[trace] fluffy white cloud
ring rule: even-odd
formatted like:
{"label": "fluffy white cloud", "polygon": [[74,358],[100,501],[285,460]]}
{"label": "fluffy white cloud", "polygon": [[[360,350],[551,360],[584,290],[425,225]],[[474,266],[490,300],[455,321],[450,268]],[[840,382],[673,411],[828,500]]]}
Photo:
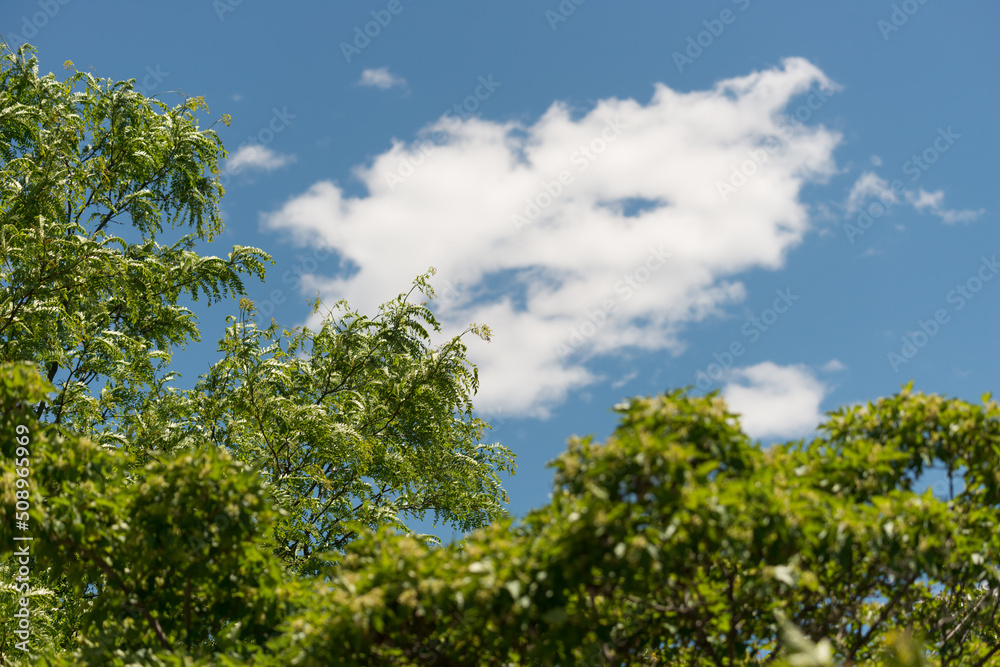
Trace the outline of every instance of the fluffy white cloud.
{"label": "fluffy white cloud", "polygon": [[826,387],[804,366],[780,366],[771,362],[764,362],[753,366],[731,370],[722,394],[732,412],[741,414],[741,424],[745,432],[753,438],[765,438],[788,439],[809,435],[824,418],[819,407],[826,393]]}
{"label": "fluffy white cloud", "polygon": [[[302,284],[306,294],[319,289],[328,301],[343,298],[366,312],[406,289],[414,277],[432,265],[440,271],[432,282],[449,297],[439,305],[439,316],[453,333],[472,321],[489,324],[495,334],[491,343],[470,345],[470,357],[480,368],[481,387],[475,405],[513,416],[544,416],[571,391],[597,380],[586,364],[588,357],[630,349],[683,351],[683,325],[706,317],[745,296],[737,274],[758,267],[777,268],[809,228],[809,213],[798,197],[805,183],[826,179],[836,170],[831,154],[841,137],[828,129],[786,123],[781,115],[792,99],[816,86],[829,90],[834,86],[818,68],[796,57],[776,68],[718,82],[711,90],[680,93],[658,83],[646,105],[631,99],[606,99],[579,115],[557,101],[532,125],[444,117],[426,127],[412,144],[399,141],[353,172],[368,190],[364,196],[347,196],[337,183],[322,180],[262,219],[266,228],[287,233],[297,242],[333,248],[357,270],[349,275],[310,275]],[[769,158],[725,198],[718,185],[725,182],[766,145]]]}
{"label": "fluffy white cloud", "polygon": [[364,69],[358,84],[364,86],[373,87],[385,90],[396,86],[401,87],[406,85],[406,80],[390,72],[387,67],[373,69]]}
{"label": "fluffy white cloud", "polygon": [[294,156],[282,155],[276,153],[268,147],[262,145],[248,144],[242,146],[228,158],[225,168],[226,172],[235,174],[244,169],[254,169],[268,171],[272,171],[287,165],[295,160]]}

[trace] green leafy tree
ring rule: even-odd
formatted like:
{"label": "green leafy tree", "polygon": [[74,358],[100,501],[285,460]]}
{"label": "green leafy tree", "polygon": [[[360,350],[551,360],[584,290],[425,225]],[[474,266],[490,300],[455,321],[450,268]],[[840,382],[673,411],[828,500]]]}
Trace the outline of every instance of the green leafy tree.
{"label": "green leafy tree", "polygon": [[[194,113],[205,104],[195,97],[172,109],[133,90],[131,82],[112,83],[78,71],[59,83],[52,74],[41,78],[26,46],[19,56],[6,53],[0,63],[0,155],[0,235],[5,261],[0,279],[0,361],[33,360],[59,391],[38,406],[39,419],[68,426],[102,445],[126,449],[139,467],[155,452],[186,445],[204,434],[266,475],[272,492],[296,512],[284,526],[286,550],[294,560],[344,545],[353,532],[342,527],[345,522],[403,527],[402,516],[420,517],[428,512],[464,531],[504,515],[499,473],[513,470],[512,456],[507,448],[479,443],[487,424],[472,416],[471,397],[479,386],[475,368],[466,360],[462,334],[435,348],[429,336],[441,330],[430,309],[399,296],[372,319],[350,311],[342,301],[317,331],[258,330],[248,316],[252,303],[244,300],[219,346],[224,355],[192,392],[176,392],[167,369],[172,351],[200,338],[195,315],[181,301],[207,294],[211,302],[244,293],[243,275],[263,276],[266,254],[254,248],[235,247],[228,259],[199,256],[193,247],[222,230],[218,160],[226,154],[215,131],[200,129]],[[195,230],[169,246],[158,243],[165,222]],[[433,297],[427,274],[417,278],[413,288]],[[467,332],[487,338],[490,330],[473,325]],[[108,235],[114,224],[126,225],[123,236]]]}
{"label": "green leafy tree", "polygon": [[[201,256],[194,251],[195,242],[211,240],[223,227],[217,204],[223,190],[215,177],[219,157],[226,155],[214,131],[200,129],[195,113],[205,102],[193,97],[172,108],[133,89],[133,82],[110,82],[79,71],[59,82],[52,73],[41,77],[30,47],[22,47],[19,56],[3,51],[0,66],[0,245],[3,255],[0,282],[0,360],[33,360],[59,389],[57,395],[37,407],[40,419],[69,426],[103,444],[122,446],[121,424],[138,410],[167,367],[173,350],[199,339],[196,315],[181,303],[184,297],[207,296],[211,302],[243,292],[242,274],[262,276],[267,256],[258,249],[235,247],[227,259]],[[192,230],[170,244],[161,243],[165,224]]]}
{"label": "green leafy tree", "polygon": [[[206,294],[211,302],[244,295],[243,276],[263,275],[264,252],[236,247],[227,259],[200,256],[194,247],[220,231],[218,160],[226,154],[213,130],[198,128],[196,98],[171,108],[134,92],[131,82],[107,82],[76,71],[63,82],[39,75],[30,49],[0,54],[0,380],[0,542],[31,531],[31,553],[0,564],[8,573],[26,557],[32,578],[30,658],[20,654],[8,616],[0,640],[4,660],[26,664],[303,665],[937,664],[983,666],[1000,661],[1000,406],[987,395],[980,405],[912,391],[830,413],[814,439],[763,447],[747,438],[721,398],[674,391],[617,405],[621,424],[605,443],[575,437],[557,461],[553,501],[514,524],[504,518],[499,475],[514,465],[508,449],[479,442],[486,425],[473,416],[471,398],[479,380],[459,336],[435,347],[429,342],[440,327],[428,308],[404,293],[368,318],[338,303],[317,332],[259,328],[251,322],[252,303],[244,299],[220,344],[221,357],[189,392],[176,389],[167,365],[174,350],[199,339],[196,317],[183,303]],[[406,531],[407,520],[429,514],[473,534],[462,543],[442,546]],[[933,469],[949,480],[948,493],[916,492],[917,481]],[[10,586],[0,589],[0,611],[23,606]],[[413,289],[433,298],[427,275],[418,277]],[[191,231],[163,244],[166,225]]]}
{"label": "green leafy tree", "polygon": [[[468,532],[506,516],[500,472],[513,472],[513,456],[505,446],[481,442],[486,424],[474,416],[471,398],[478,386],[477,370],[466,360],[462,334],[437,347],[430,345],[430,330],[440,333],[440,326],[426,305],[407,302],[412,291],[383,306],[373,319],[336,304],[342,315],[327,318],[319,331],[302,330],[289,336],[275,325],[262,331],[251,321],[248,302],[240,318],[233,318],[221,345],[225,355],[182,400],[168,404],[179,423],[186,417],[192,429],[202,429],[212,440],[261,472],[277,505],[287,511],[277,530],[280,555],[302,572],[313,572],[355,537],[360,526],[373,530],[383,526],[406,530],[407,520],[432,513],[434,520]],[[433,297],[427,275],[418,278],[414,287]],[[468,330],[486,336],[489,329],[473,327]]]}
{"label": "green leafy tree", "polygon": [[[746,437],[717,394],[696,399],[681,390],[618,405],[622,423],[604,444],[576,437],[557,462],[553,501],[516,524],[497,522],[473,534],[463,544],[438,547],[387,527],[365,530],[315,576],[296,576],[275,553],[271,523],[282,520],[258,472],[208,442],[148,462],[143,482],[124,485],[120,451],[107,451],[58,425],[36,422],[32,408],[56,390],[25,364],[0,368],[1,540],[11,541],[19,479],[28,479],[35,563],[48,577],[64,577],[84,600],[72,650],[41,642],[37,664],[467,665],[780,664],[990,665],[998,657],[998,476],[994,464],[1000,444],[1000,407],[986,395],[981,405],[914,392],[908,387],[893,397],[831,413],[816,439],[761,448]],[[951,499],[913,490],[914,478],[931,465],[944,465],[959,484]],[[31,449],[31,475],[19,474],[15,448],[26,427]]]}
{"label": "green leafy tree", "polygon": [[[134,497],[178,473],[166,463],[188,456],[232,456],[259,476],[262,494],[280,510],[258,543],[280,555],[285,568],[306,572],[336,562],[338,552],[362,530],[388,526],[404,531],[409,521],[428,516],[462,531],[481,527],[505,515],[500,475],[513,470],[513,455],[503,446],[479,442],[488,425],[473,416],[471,397],[479,383],[460,336],[435,347],[430,338],[441,330],[426,304],[411,304],[403,294],[370,319],[339,304],[316,331],[258,330],[250,321],[244,278],[263,278],[268,255],[258,249],[237,246],[224,258],[199,254],[198,247],[221,233],[219,163],[227,155],[214,129],[200,127],[197,112],[208,109],[200,98],[187,98],[172,108],[135,90],[133,81],[111,81],[73,70],[62,82],[52,74],[40,76],[33,49],[25,45],[15,54],[0,49],[0,362],[30,362],[55,390],[40,393],[32,410],[37,421],[94,444],[78,451],[77,464],[95,472],[86,482],[100,488],[91,527],[101,535],[66,537],[65,549],[94,549],[84,571],[52,569],[52,589],[59,602],[49,619],[58,626],[62,645],[99,627],[80,625],[81,614],[106,605],[130,604],[139,583],[92,571],[111,551],[128,572],[143,572],[157,562],[119,549],[133,538],[111,528],[124,510],[156,499]],[[223,357],[209,369],[193,391],[177,390],[169,365],[173,352],[201,339],[193,303],[232,300],[244,299],[219,347]],[[164,638],[154,624],[121,636],[139,644]],[[425,275],[413,287],[433,297]],[[208,640],[181,633],[188,646]],[[488,337],[487,328],[472,326],[467,333]],[[206,500],[222,488],[205,489]]]}
{"label": "green leafy tree", "polygon": [[[0,540],[28,550],[33,565],[47,569],[29,573],[28,609],[33,612],[30,649],[58,657],[60,648],[73,648],[66,662],[101,664],[113,657],[126,661],[157,652],[193,656],[218,654],[245,657],[269,638],[282,614],[283,570],[275,557],[259,546],[267,543],[275,513],[269,505],[259,476],[217,447],[205,446],[146,464],[142,483],[126,484],[122,451],[108,450],[60,426],[37,422],[31,408],[56,391],[27,364],[0,368],[0,451],[4,459],[0,510]],[[56,602],[50,591],[38,585],[38,575],[63,577],[81,605],[74,647],[59,646],[50,626],[57,615],[45,613]],[[5,657],[21,655],[16,639],[1,646]],[[30,535],[30,541],[14,542],[14,537]],[[29,505],[27,510],[18,509],[18,500]]]}
{"label": "green leafy tree", "polygon": [[[830,413],[817,438],[762,448],[750,441],[718,395],[696,398],[679,391],[620,404],[621,424],[605,444],[575,437],[557,462],[554,500],[513,527],[500,524],[469,537],[463,545],[433,550],[411,537],[381,533],[354,543],[330,580],[315,583],[315,604],[292,616],[272,645],[282,661],[321,664],[471,664],[491,665],[772,664],[780,657],[790,665],[855,664],[995,665],[1000,655],[1000,570],[1000,465],[1000,407],[986,395],[981,406],[906,389],[896,396]],[[914,490],[914,480],[934,464],[957,478],[962,487],[949,499]],[[917,651],[917,637],[927,646],[927,659]]]}

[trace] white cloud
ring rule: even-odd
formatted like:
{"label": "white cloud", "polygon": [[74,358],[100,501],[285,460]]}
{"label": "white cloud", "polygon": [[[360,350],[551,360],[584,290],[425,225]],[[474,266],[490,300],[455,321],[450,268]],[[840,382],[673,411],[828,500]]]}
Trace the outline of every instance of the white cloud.
{"label": "white cloud", "polygon": [[402,87],[406,85],[406,80],[390,72],[387,67],[373,69],[367,69],[363,70],[359,84],[363,86],[373,87],[385,90],[394,87]]}
{"label": "white cloud", "polygon": [[753,438],[793,438],[810,435],[824,418],[819,407],[827,391],[825,386],[805,367],[800,365],[780,366],[771,362],[764,362],[753,366],[731,370],[722,394],[732,412],[741,414],[741,424],[745,432]]}
{"label": "white cloud", "polygon": [[[307,294],[319,289],[329,301],[344,298],[365,313],[399,293],[432,264],[440,271],[431,283],[450,294],[437,313],[450,334],[472,321],[489,324],[495,334],[491,343],[471,344],[469,356],[480,368],[481,387],[475,403],[479,409],[503,409],[507,415],[544,417],[572,391],[598,380],[585,363],[592,354],[615,354],[625,349],[682,351],[684,324],[702,319],[745,297],[737,274],[757,267],[778,268],[810,227],[809,210],[798,198],[804,184],[828,178],[836,170],[831,154],[841,137],[822,127],[788,127],[780,118],[791,99],[817,85],[828,89],[833,85],[818,68],[795,57],[777,68],[719,82],[710,90],[681,93],[658,83],[648,104],[609,97],[581,116],[557,101],[533,124],[441,117],[409,144],[399,141],[353,173],[367,189],[367,196],[346,196],[338,184],[322,180],[263,218],[264,227],[289,233],[296,242],[334,248],[358,269],[352,276],[307,276],[302,288]],[[773,141],[769,160],[723,203],[716,187],[767,140]]]}
{"label": "white cloud", "polygon": [[[893,184],[906,202],[919,212],[927,211],[940,218],[946,224],[970,222],[985,213],[985,209],[973,210],[952,210],[944,208],[943,203],[944,195],[943,191],[927,192],[921,188],[917,191],[905,190],[898,184]],[[878,199],[884,209],[901,202],[896,192],[891,189],[888,182],[873,172],[864,172],[853,185],[846,202],[847,216],[853,215],[871,199]]]}
{"label": "white cloud", "polygon": [[277,154],[266,146],[249,144],[242,146],[233,154],[229,157],[225,168],[228,173],[237,173],[244,169],[254,169],[272,171],[295,161],[295,156]]}
{"label": "white cloud", "polygon": [[847,369],[843,363],[836,359],[833,359],[827,363],[823,366],[821,370],[828,372],[839,372]]}
{"label": "white cloud", "polygon": [[869,199],[874,197],[892,204],[898,203],[896,196],[892,191],[887,181],[879,177],[874,172],[864,172],[854,184],[848,197],[847,206],[848,214],[853,214]]}
{"label": "white cloud", "polygon": [[932,213],[940,217],[945,224],[954,224],[971,222],[986,212],[985,207],[977,210],[966,209],[960,210],[933,210]]}
{"label": "white cloud", "polygon": [[930,213],[941,218],[945,224],[952,224],[970,222],[985,213],[985,209],[973,210],[951,210],[943,207],[944,192],[940,190],[930,193],[921,189],[916,193],[907,193],[907,200],[913,205],[916,210],[921,211],[928,209]]}
{"label": "white cloud", "polygon": [[916,210],[921,211],[926,208],[939,209],[943,201],[943,191],[937,191],[933,193],[928,193],[921,188],[916,194],[912,193],[908,195],[907,199]]}

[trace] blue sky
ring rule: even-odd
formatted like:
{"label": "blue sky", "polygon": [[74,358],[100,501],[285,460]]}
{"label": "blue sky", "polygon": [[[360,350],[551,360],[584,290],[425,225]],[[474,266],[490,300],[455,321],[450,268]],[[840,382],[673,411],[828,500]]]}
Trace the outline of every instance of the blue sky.
{"label": "blue sky", "polygon": [[[477,321],[494,329],[491,343],[470,339],[470,356],[480,369],[479,409],[495,427],[489,436],[517,452],[519,471],[507,484],[515,515],[544,503],[551,485],[549,462],[572,434],[607,436],[616,424],[610,407],[624,398],[687,385],[722,390],[750,434],[766,442],[809,436],[825,410],[893,393],[912,378],[917,389],[973,400],[998,386],[997,307],[1000,302],[996,120],[999,4],[987,2],[845,0],[819,3],[750,0],[695,2],[510,1],[501,3],[394,0],[349,3],[182,0],[166,3],[93,0],[7,0],[0,11],[0,30],[9,43],[36,45],[43,70],[62,76],[65,59],[104,78],[135,79],[143,91],[176,103],[177,91],[206,98],[213,118],[231,113],[232,127],[217,126],[230,154],[223,208],[228,231],[208,251],[222,255],[232,243],[263,247],[277,260],[264,284],[249,283],[250,296],[282,325],[307,323],[306,299],[319,293],[371,313],[433,264],[441,317],[452,334]],[[175,365],[190,382],[216,358],[215,345],[233,305],[199,311],[205,343],[175,357]]]}

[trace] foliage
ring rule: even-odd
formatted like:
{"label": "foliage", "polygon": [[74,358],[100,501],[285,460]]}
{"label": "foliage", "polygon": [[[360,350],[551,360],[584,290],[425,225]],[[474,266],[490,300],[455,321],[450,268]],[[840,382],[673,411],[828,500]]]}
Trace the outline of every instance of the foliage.
{"label": "foliage", "polygon": [[[621,424],[605,444],[577,438],[556,462],[556,490],[552,502],[512,528],[499,524],[471,536],[461,548],[432,549],[405,535],[373,534],[351,546],[330,582],[316,583],[317,604],[290,619],[274,645],[283,661],[310,664],[764,664],[783,654],[790,664],[920,664],[910,637],[921,636],[931,659],[953,665],[990,664],[1000,653],[998,632],[1000,531],[997,502],[1000,407],[986,396],[982,406],[913,392],[908,386],[899,395],[832,413],[816,439],[763,449],[748,440],[718,395],[696,398],[679,391],[620,404]],[[965,488],[949,500],[912,490],[913,476],[934,463],[950,465],[952,474],[964,469]],[[804,637],[825,638],[814,645]]]}
{"label": "foliage", "polygon": [[[0,565],[31,570],[31,664],[290,665],[950,664],[985,665],[1000,659],[1000,407],[986,395],[980,405],[912,391],[830,413],[816,438],[762,448],[747,437],[718,394],[695,398],[683,389],[619,404],[620,425],[605,443],[577,437],[556,461],[553,500],[515,524],[505,518],[499,474],[514,467],[508,449],[479,442],[487,425],[473,416],[471,398],[479,383],[460,336],[433,347],[440,326],[429,309],[402,294],[369,318],[338,302],[317,331],[256,328],[245,298],[220,343],[221,357],[189,392],[177,389],[167,367],[173,350],[199,339],[196,318],[184,303],[205,294],[212,301],[244,295],[243,276],[263,274],[264,252],[236,247],[227,259],[200,256],[194,248],[220,231],[218,160],[226,155],[216,134],[198,127],[196,97],[172,108],[133,91],[132,82],[111,83],[77,72],[63,82],[40,76],[25,47],[0,58],[0,405],[0,542],[31,532],[30,555]],[[442,546],[408,532],[406,522],[429,514],[462,530],[479,529],[462,543]],[[928,469],[947,475],[948,495],[915,490]],[[0,588],[0,612],[20,608],[20,589]],[[4,659],[17,660],[8,615],[0,639]],[[163,245],[164,223],[194,231]],[[413,288],[433,298],[427,275],[417,277]],[[489,330],[474,325],[464,332],[489,337]]]}
{"label": "foliage", "polygon": [[[271,493],[288,518],[280,522],[277,534],[281,556],[303,571],[313,572],[325,561],[316,555],[340,550],[357,535],[357,526],[375,529],[383,525],[406,531],[405,518],[420,518],[432,511],[435,519],[467,532],[505,516],[507,497],[500,484],[499,472],[513,472],[513,456],[505,446],[480,442],[487,425],[472,414],[471,396],[479,386],[476,371],[466,359],[461,334],[434,348],[426,325],[440,333],[440,326],[426,306],[409,303],[403,294],[370,318],[348,310],[344,301],[336,305],[346,313],[326,320],[318,333],[303,329],[286,339],[275,325],[262,332],[249,319],[248,311],[233,319],[221,344],[226,357],[210,370],[177,411],[195,427],[210,431],[212,440],[261,472]],[[433,295],[424,275],[414,285]]]}
{"label": "foliage", "polygon": [[[275,626],[281,605],[282,573],[279,563],[258,548],[275,516],[267,504],[259,476],[215,446],[148,463],[145,482],[125,486],[119,452],[107,450],[59,426],[39,424],[25,406],[44,397],[45,382],[21,366],[5,366],[0,445],[4,461],[0,513],[0,541],[14,545],[14,536],[28,534],[34,564],[48,568],[46,575],[67,578],[81,610],[78,659],[92,663],[114,652],[116,645],[169,649],[181,647],[190,654],[235,651],[241,639],[263,642]],[[15,523],[15,494],[20,490],[30,506],[26,525]],[[29,574],[34,597],[48,594]],[[15,475],[15,460],[26,462],[27,475]],[[45,630],[43,614],[37,627]],[[27,488],[15,482],[27,479]]]}
{"label": "foliage", "polygon": [[[488,425],[473,416],[471,398],[479,383],[460,336],[434,347],[430,336],[441,331],[430,310],[401,295],[371,319],[341,305],[325,317],[319,331],[259,330],[247,322],[253,303],[245,299],[220,344],[221,358],[190,392],[178,389],[169,365],[173,352],[201,339],[193,304],[245,298],[245,277],[263,278],[267,254],[254,248],[235,246],[226,258],[199,255],[197,247],[221,233],[219,160],[228,157],[216,132],[199,126],[197,112],[208,108],[200,98],[186,98],[174,108],[134,90],[134,81],[116,82],[73,71],[64,81],[40,75],[33,49],[25,45],[17,54],[0,51],[0,361],[30,364],[41,374],[20,397],[34,396],[31,411],[42,446],[33,493],[47,540],[34,569],[39,630],[53,628],[52,644],[66,647],[92,635],[117,636],[125,644],[156,650],[179,641],[190,650],[227,650],[228,630],[240,623],[240,637],[260,639],[277,608],[244,618],[255,597],[239,572],[265,577],[277,566],[285,579],[336,562],[338,552],[362,530],[388,526],[407,531],[407,522],[429,515],[441,523],[466,531],[505,516],[501,473],[513,471],[513,455],[503,446],[479,442]],[[232,521],[253,521],[252,540],[241,529],[216,567],[198,571],[197,558],[219,535],[189,528],[188,521]],[[216,600],[203,585],[219,572],[231,572],[231,588]],[[161,590],[166,577],[178,583],[191,575],[193,588]],[[170,498],[198,499],[185,517]],[[414,287],[433,298],[427,275],[417,277]],[[466,333],[488,337],[488,329],[473,325]],[[177,555],[153,555],[154,544]],[[258,499],[244,506],[234,500],[245,496]],[[248,470],[260,488],[249,491]]]}
{"label": "foliage", "polygon": [[[200,256],[193,250],[196,240],[209,240],[223,228],[217,205],[222,191],[217,179],[219,155],[226,156],[216,133],[200,129],[194,113],[205,103],[194,97],[173,108],[133,90],[133,81],[112,83],[78,71],[60,83],[53,74],[39,78],[37,61],[25,45],[17,56],[3,52],[0,67],[0,245],[3,255],[0,280],[0,361],[33,360],[60,391],[38,409],[42,419],[67,425],[103,444],[121,445],[120,424],[143,407],[143,399],[162,376],[173,349],[199,339],[195,314],[182,304],[182,297],[206,296],[213,301],[244,292],[241,273],[262,276],[267,255],[256,249],[235,246],[227,259]],[[165,223],[195,230],[166,245],[159,242]],[[124,224],[120,236],[110,233]]]}

